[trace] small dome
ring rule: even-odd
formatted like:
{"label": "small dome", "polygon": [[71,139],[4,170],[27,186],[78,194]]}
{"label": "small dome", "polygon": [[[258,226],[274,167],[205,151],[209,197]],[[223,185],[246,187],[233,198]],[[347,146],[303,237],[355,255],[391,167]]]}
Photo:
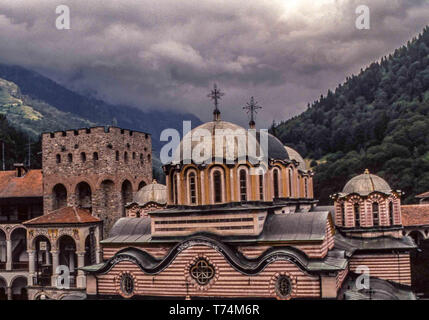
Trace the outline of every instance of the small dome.
{"label": "small dome", "polygon": [[391,193],[392,189],[386,181],[380,177],[376,175],[370,174],[368,170],[365,170],[364,174],[359,175],[355,177],[348,181],[343,190],[343,193],[347,194],[356,193],[363,196],[368,195],[373,192],[379,192],[387,194]]}
{"label": "small dome", "polygon": [[285,146],[285,149],[289,157],[289,159],[294,160],[298,162],[298,169],[303,171],[307,171],[307,167],[305,161],[299,153],[295,150],[294,149],[287,146]]}
{"label": "small dome", "polygon": [[142,188],[135,194],[134,198],[134,202],[138,203],[139,205],[143,205],[149,202],[154,202],[160,204],[166,204],[167,202],[167,193],[166,186],[162,184],[157,183],[155,179],[152,184],[147,185]]}

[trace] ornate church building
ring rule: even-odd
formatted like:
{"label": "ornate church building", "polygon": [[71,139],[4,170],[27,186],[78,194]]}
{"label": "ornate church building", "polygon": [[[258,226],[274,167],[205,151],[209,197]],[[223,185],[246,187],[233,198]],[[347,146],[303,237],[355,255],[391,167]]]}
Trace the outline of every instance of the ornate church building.
{"label": "ornate church building", "polygon": [[[89,298],[119,298],[170,297],[183,299],[212,298],[326,299],[366,299],[371,298],[412,299],[409,252],[415,248],[414,242],[403,234],[399,191],[395,191],[381,178],[366,172],[350,180],[340,193],[333,195],[334,207],[318,207],[313,195],[313,174],[299,154],[293,149],[286,147],[274,136],[268,135],[268,166],[262,174],[255,174],[262,164],[240,159],[235,152],[231,163],[225,158],[214,157],[210,163],[198,164],[182,155],[199,153],[198,143],[181,143],[176,151],[180,156],[164,166],[167,182],[165,188],[147,185],[127,208],[127,217],[120,218],[113,226],[107,238],[100,243],[103,262],[81,268],[86,274],[86,292]],[[205,130],[212,133],[210,142],[203,142],[215,148],[217,129],[244,130],[240,126],[221,120],[217,104],[220,95],[216,88],[212,93],[215,104],[214,119],[192,130],[189,135]],[[371,288],[362,289],[355,280],[364,269],[371,281]],[[257,104],[250,102],[251,117],[250,128],[254,127],[253,114]],[[238,151],[238,141],[232,138],[233,148]],[[258,135],[256,144],[263,140]]]}

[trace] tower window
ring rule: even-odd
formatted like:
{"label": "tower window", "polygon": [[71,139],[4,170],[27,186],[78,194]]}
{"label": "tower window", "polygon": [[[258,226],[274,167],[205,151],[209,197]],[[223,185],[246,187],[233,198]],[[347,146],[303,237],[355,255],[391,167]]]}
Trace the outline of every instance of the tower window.
{"label": "tower window", "polygon": [[264,199],[264,192],[263,179],[263,175],[261,175],[263,174],[259,175],[259,197],[262,202]]}
{"label": "tower window", "polygon": [[86,162],[86,156],[85,152],[82,152],[81,155],[81,160],[82,162]]}
{"label": "tower window", "polygon": [[247,180],[246,171],[243,169],[241,169],[239,174],[240,182],[240,200],[243,201],[247,201]]}
{"label": "tower window", "polygon": [[70,164],[73,160],[73,156],[70,152],[68,155],[68,161]]}
{"label": "tower window", "polygon": [[355,225],[356,227],[360,227],[361,223],[360,225],[360,212],[359,203],[355,203],[354,206]]}
{"label": "tower window", "polygon": [[61,163],[61,156],[62,155],[58,154],[56,156],[56,162],[57,164]]}
{"label": "tower window", "polygon": [[197,200],[196,195],[196,183],[195,174],[196,173],[192,172],[189,174],[189,178],[190,194],[190,200],[191,204],[196,204]]}
{"label": "tower window", "polygon": [[213,174],[214,186],[214,202],[217,203],[221,203],[222,201],[222,187],[221,178],[221,174],[219,171],[215,171]]}
{"label": "tower window", "polygon": [[96,161],[99,159],[98,154],[99,153],[95,152],[93,154],[93,160]]}
{"label": "tower window", "polygon": [[373,202],[372,204],[373,220],[373,225],[375,226],[379,226],[379,204],[377,202]]}
{"label": "tower window", "polygon": [[115,157],[116,161],[119,161],[119,151],[116,151],[115,153]]}
{"label": "tower window", "polygon": [[126,164],[128,161],[128,153],[126,152],[124,152],[124,160]]}

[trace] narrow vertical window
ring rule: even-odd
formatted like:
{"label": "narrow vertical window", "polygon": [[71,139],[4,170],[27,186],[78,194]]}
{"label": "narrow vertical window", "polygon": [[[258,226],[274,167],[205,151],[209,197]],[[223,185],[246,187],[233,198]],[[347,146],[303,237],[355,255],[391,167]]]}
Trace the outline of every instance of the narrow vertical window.
{"label": "narrow vertical window", "polygon": [[214,199],[215,203],[221,203],[222,201],[222,187],[221,178],[221,174],[219,171],[215,171],[213,174],[214,184]]}
{"label": "narrow vertical window", "polygon": [[116,151],[115,153],[115,157],[116,161],[119,161],[119,151]]}
{"label": "narrow vertical window", "polygon": [[395,225],[394,224],[394,215],[393,206],[393,202],[389,202],[389,221],[391,226]]}
{"label": "narrow vertical window", "polygon": [[308,198],[308,181],[306,177],[304,180],[304,192],[305,198]]}
{"label": "narrow vertical window", "polygon": [[278,198],[279,196],[279,191],[278,174],[278,170],[274,170],[273,175],[274,198]]}
{"label": "narrow vertical window", "polygon": [[240,200],[243,201],[247,201],[247,180],[246,171],[243,169],[241,169],[239,174],[240,184]]}
{"label": "narrow vertical window", "polygon": [[127,163],[128,163],[128,153],[126,152],[124,152],[124,162]]}
{"label": "narrow vertical window", "polygon": [[341,203],[341,218],[342,224],[345,228],[346,225],[345,216],[345,204],[343,203]]}
{"label": "narrow vertical window", "polygon": [[372,204],[373,220],[373,225],[375,226],[379,226],[379,204],[377,202],[373,202]]}
{"label": "narrow vertical window", "polygon": [[196,204],[197,200],[196,195],[196,182],[195,173],[193,172],[192,171],[189,175],[190,199],[191,204]]}
{"label": "narrow vertical window", "polygon": [[94,152],[93,155],[93,160],[96,161],[100,158],[98,158],[98,153],[96,152]]}
{"label": "narrow vertical window", "polygon": [[288,172],[288,177],[289,193],[289,197],[292,197],[292,193],[293,195],[292,190],[292,169],[289,169]]}
{"label": "narrow vertical window", "polygon": [[173,179],[174,195],[174,203],[177,204],[178,204],[178,194],[177,177],[175,173]]}
{"label": "narrow vertical window", "polygon": [[68,161],[70,164],[73,160],[73,156],[70,152],[68,155]]}
{"label": "narrow vertical window", "polygon": [[57,154],[56,157],[56,163],[61,163],[61,155]]}
{"label": "narrow vertical window", "polygon": [[360,225],[360,212],[359,203],[355,203],[354,206],[355,225],[356,227],[360,227],[361,223]]}
{"label": "narrow vertical window", "polygon": [[264,187],[263,183],[264,179],[263,180],[263,175],[261,175],[263,174],[259,175],[259,198],[262,202],[264,199]]}
{"label": "narrow vertical window", "polygon": [[81,160],[82,162],[86,162],[86,156],[85,152],[82,152],[81,155]]}

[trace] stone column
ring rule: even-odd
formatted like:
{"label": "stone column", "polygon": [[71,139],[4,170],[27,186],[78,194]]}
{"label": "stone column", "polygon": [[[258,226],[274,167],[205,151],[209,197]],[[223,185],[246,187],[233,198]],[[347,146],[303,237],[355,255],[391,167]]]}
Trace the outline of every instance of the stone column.
{"label": "stone column", "polygon": [[57,274],[56,270],[59,264],[59,253],[60,252],[51,250],[53,264],[52,262],[52,270],[51,285],[54,287],[58,286],[57,285],[57,278],[58,274]]}
{"label": "stone column", "polygon": [[12,287],[7,287],[7,298],[8,300],[12,300]]}
{"label": "stone column", "polygon": [[29,268],[28,285],[30,285],[30,286],[34,284],[35,270],[35,251],[33,250],[27,250],[29,259]]}
{"label": "stone column", "polygon": [[[86,278],[83,270],[78,270],[77,280],[76,284],[78,288],[85,288],[86,286]],[[84,260],[85,252],[84,252],[81,251],[76,253],[78,258],[78,268],[80,268],[84,267]]]}
{"label": "stone column", "polygon": [[47,265],[51,265],[52,264],[50,254],[48,250],[46,250],[45,253],[45,257],[46,263]]}
{"label": "stone column", "polygon": [[6,270],[10,271],[11,269],[12,271],[12,241],[13,240],[9,239],[7,240],[6,241],[6,253],[7,257],[6,262]]}

